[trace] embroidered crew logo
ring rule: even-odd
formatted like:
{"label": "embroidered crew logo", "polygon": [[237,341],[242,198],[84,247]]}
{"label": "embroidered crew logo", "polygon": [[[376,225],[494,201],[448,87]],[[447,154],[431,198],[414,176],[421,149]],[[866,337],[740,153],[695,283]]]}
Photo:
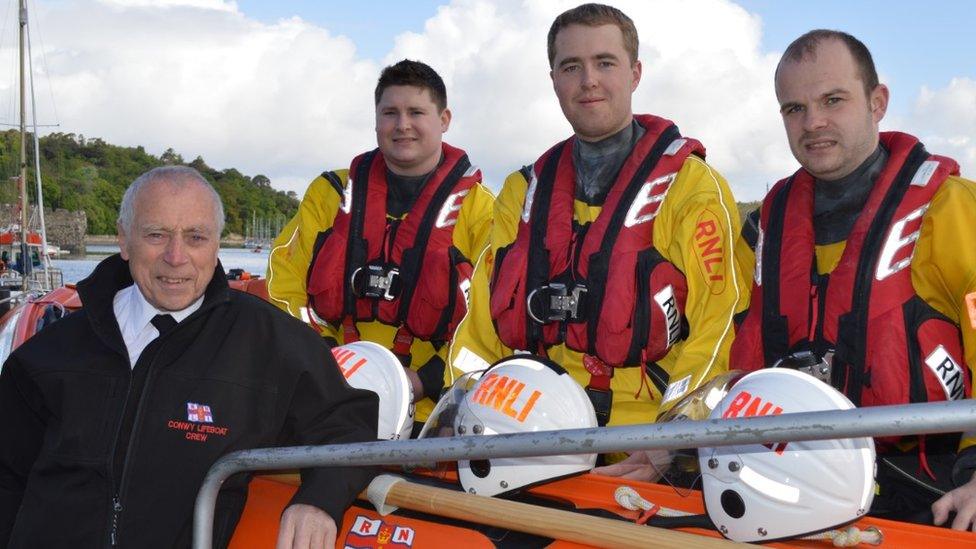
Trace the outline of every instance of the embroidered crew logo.
{"label": "embroidered crew logo", "polygon": [[469,193],[469,189],[465,189],[451,194],[442,206],[439,212],[435,225],[436,228],[443,228],[457,224],[458,214],[461,209],[464,197]]}
{"label": "embroidered crew logo", "polygon": [[627,213],[624,224],[628,228],[650,221],[656,216],[660,207],[676,177],[676,173],[671,173],[653,180],[645,182],[638,192]]}
{"label": "embroidered crew logo", "polygon": [[214,423],[210,406],[191,402],[187,402],[187,417],[188,421],[200,423]]}

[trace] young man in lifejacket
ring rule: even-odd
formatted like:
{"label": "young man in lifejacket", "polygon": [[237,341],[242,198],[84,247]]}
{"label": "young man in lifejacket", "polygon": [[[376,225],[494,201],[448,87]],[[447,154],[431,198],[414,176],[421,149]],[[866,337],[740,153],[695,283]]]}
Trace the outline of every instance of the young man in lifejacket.
{"label": "young man in lifejacket", "polygon": [[[653,422],[661,410],[711,376],[726,371],[726,357],[733,333],[732,319],[740,291],[733,266],[733,239],[739,228],[735,204],[725,180],[705,163],[702,144],[680,135],[673,122],[653,115],[633,115],[631,101],[641,77],[637,31],[631,19],[615,7],[587,3],[557,16],[548,34],[548,50],[553,88],[575,135],[546,151],[535,163],[509,175],[497,199],[491,245],[476,267],[470,309],[452,343],[450,375],[476,370],[517,350],[547,356],[566,368],[592,399],[601,426]],[[647,462],[634,465],[651,473]]]}
{"label": "young man in lifejacket", "polygon": [[487,244],[494,196],[481,182],[481,171],[471,164],[465,152],[441,141],[451,122],[443,80],[432,68],[418,61],[405,60],[383,69],[375,90],[376,133],[378,148],[355,157],[348,170],[327,171],[312,181],[296,215],[277,238],[270,255],[267,277],[271,302],[316,328],[335,345],[366,339],[390,348],[406,367],[417,406],[415,419],[422,424],[442,390],[447,344],[464,313],[473,261]]}
{"label": "young man in lifejacket", "polygon": [[[976,229],[971,220],[976,207],[976,183],[959,177],[959,164],[948,158],[930,154],[914,136],[898,132],[878,132],[890,98],[887,86],[880,84],[869,50],[853,36],[838,31],[814,30],[791,43],[776,70],[775,88],[791,149],[802,168],[773,187],[747,225],[739,242],[739,261],[756,260],[751,302],[732,348],[731,367],[748,370],[777,365],[797,367],[813,373],[844,392],[858,407],[968,398],[972,391],[972,368],[976,363],[976,311],[965,303],[976,299]],[[965,435],[958,456],[959,434],[877,440],[879,493],[871,512],[905,520],[923,521],[930,507],[937,525],[954,512],[953,529],[970,529],[976,516],[976,440]]]}

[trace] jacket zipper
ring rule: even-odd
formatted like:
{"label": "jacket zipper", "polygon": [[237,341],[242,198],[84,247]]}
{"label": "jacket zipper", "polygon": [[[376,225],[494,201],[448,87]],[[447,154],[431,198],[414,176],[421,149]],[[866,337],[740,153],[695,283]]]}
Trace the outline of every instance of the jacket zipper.
{"label": "jacket zipper", "polygon": [[157,353],[146,366],[146,374],[136,402],[136,412],[132,421],[125,453],[122,459],[122,467],[118,477],[115,477],[115,461],[118,450],[119,436],[121,432],[129,403],[128,401],[131,394],[134,377],[130,369],[130,383],[126,395],[126,405],[123,409],[123,422],[120,422],[113,445],[112,466],[113,486],[117,478],[118,482],[112,501],[110,542],[113,547],[118,546],[118,529],[121,512],[125,509],[121,502],[125,494],[126,480],[126,474],[128,466],[128,459],[133,447],[136,434],[135,426],[139,423],[142,414],[145,393],[150,383],[153,367],[156,361]]}

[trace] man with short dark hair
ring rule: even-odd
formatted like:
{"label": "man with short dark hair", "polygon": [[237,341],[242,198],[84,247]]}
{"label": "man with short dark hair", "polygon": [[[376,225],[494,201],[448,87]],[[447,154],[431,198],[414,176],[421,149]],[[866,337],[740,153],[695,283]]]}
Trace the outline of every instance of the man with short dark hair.
{"label": "man with short dark hair", "polygon": [[[497,199],[491,247],[476,269],[471,308],[452,345],[452,376],[478,370],[516,350],[546,355],[565,368],[587,390],[601,426],[653,422],[662,411],[712,376],[726,371],[727,350],[732,338],[732,318],[740,290],[732,262],[732,237],[739,231],[735,205],[726,181],[704,161],[704,147],[696,140],[682,137],[673,123],[658,116],[632,114],[632,95],[640,81],[642,71],[634,22],[617,8],[587,3],[557,16],[547,36],[552,86],[575,135],[551,148],[536,162],[510,175]],[[668,458],[641,452],[601,473],[650,478],[656,475],[651,458]]]}
{"label": "man with short dark hair", "polygon": [[273,303],[314,327],[334,345],[367,339],[387,347],[399,357],[412,384],[418,429],[432,409],[442,390],[447,344],[465,311],[472,264],[486,244],[491,224],[492,193],[481,183],[481,171],[471,165],[465,152],[441,141],[452,119],[443,80],[429,65],[406,59],[384,69],[374,90],[377,149],[356,156],[348,170],[327,171],[310,183],[298,212],[276,239],[268,262],[268,291]]}
{"label": "man with short dark hair", "polygon": [[[357,442],[375,439],[377,406],[374,394],[348,387],[326,344],[296,321],[254,296],[230,290],[217,257],[224,212],[216,191],[195,169],[174,165],[151,170],[134,181],[124,195],[118,223],[120,253],[105,259],[77,288],[85,308],[45,328],[10,354],[0,376],[0,547],[162,547],[189,546],[195,498],[207,470],[222,454],[257,447]],[[302,485],[281,517],[279,548],[335,543],[337,519],[374,474],[369,468],[339,467],[302,470]],[[250,475],[238,475],[225,482],[216,502],[214,540],[218,547],[227,544],[243,509]]]}
{"label": "man with short dark hair", "polygon": [[[775,72],[776,93],[791,149],[802,168],[773,187],[747,225],[739,245],[739,261],[755,264],[752,301],[732,348],[731,367],[748,370],[777,365],[810,367],[860,407],[967,398],[972,395],[972,370],[976,363],[976,306],[967,313],[967,299],[976,305],[976,233],[970,220],[976,208],[976,183],[959,177],[959,165],[950,158],[929,154],[915,137],[899,132],[878,132],[887,108],[890,90],[879,81],[870,53],[863,43],[847,33],[817,29],[800,37],[786,50]],[[897,519],[931,522],[930,505],[937,525],[954,512],[953,529],[976,529],[976,435],[946,435],[877,439],[879,491],[871,513]]]}

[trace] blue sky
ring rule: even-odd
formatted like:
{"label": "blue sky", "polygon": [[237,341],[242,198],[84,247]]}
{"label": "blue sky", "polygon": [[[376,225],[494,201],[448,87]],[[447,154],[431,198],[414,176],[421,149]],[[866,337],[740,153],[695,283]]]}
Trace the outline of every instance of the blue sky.
{"label": "blue sky", "polygon": [[[872,51],[878,69],[894,87],[892,100],[894,109],[903,109],[912,98],[911,94],[897,92],[900,87],[915,91],[923,84],[942,87],[954,76],[964,73],[976,78],[976,4],[971,0],[923,2],[864,0],[737,0],[738,4],[763,19],[762,48],[764,52],[782,52],[793,39],[812,28],[830,28],[849,32],[865,42]],[[301,0],[237,0],[240,10],[248,16],[270,23],[282,18],[296,16],[352,39],[361,55],[379,61],[393,48],[395,36],[406,31],[423,32],[425,20],[436,14],[438,7],[447,3],[429,0],[392,1],[382,0],[362,2]]]}
{"label": "blue sky", "polygon": [[[344,167],[354,155],[375,146],[372,92],[380,69],[389,61],[412,57],[429,63],[444,77],[454,118],[444,140],[465,149],[496,191],[509,171],[528,163],[571,131],[554,98],[545,55],[544,37],[555,15],[573,5],[573,0],[332,1],[302,0],[31,0],[41,55],[35,55],[40,123],[59,122],[58,129],[127,146],[142,146],[156,155],[171,147],[186,158],[201,156],[213,167],[269,176],[273,186],[302,194],[312,178],[323,170]],[[645,73],[633,99],[635,112],[648,112],[673,119],[685,134],[700,139],[708,150],[708,161],[728,179],[737,199],[759,199],[767,185],[795,170],[773,93],[772,76],[779,52],[802,32],[819,27],[843,29],[867,42],[893,98],[881,129],[915,133],[932,151],[956,158],[971,177],[976,171],[976,3],[947,0],[920,3],[867,1],[683,0],[610,0],[634,19],[640,33]],[[17,91],[3,76],[15,74],[14,0],[7,0],[1,14],[7,28],[0,45],[0,111]]]}

